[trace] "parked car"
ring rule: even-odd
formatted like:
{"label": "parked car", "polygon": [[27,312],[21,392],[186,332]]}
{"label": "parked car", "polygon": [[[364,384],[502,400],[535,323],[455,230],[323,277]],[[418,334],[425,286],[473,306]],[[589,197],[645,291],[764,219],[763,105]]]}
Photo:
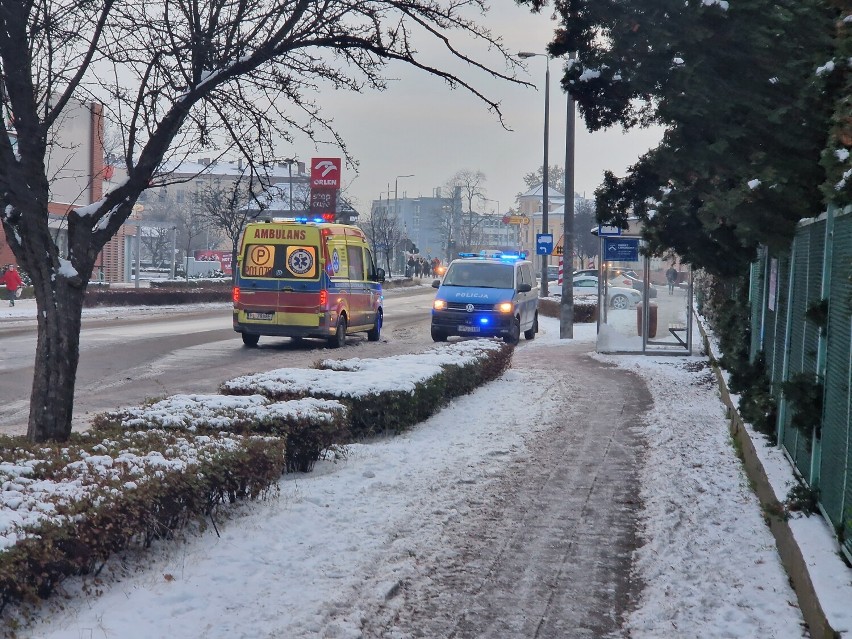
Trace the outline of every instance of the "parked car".
{"label": "parked car", "polygon": [[547,275],[548,281],[558,281],[558,275],[559,269],[558,265],[547,265]]}
{"label": "parked car", "polygon": [[[642,300],[642,296],[640,292],[632,288],[620,287],[610,285],[607,288],[607,303],[611,308],[618,309],[623,309],[634,308]],[[592,295],[596,296],[598,291],[598,278],[593,276],[576,276],[573,281],[573,294],[575,298]]]}
{"label": "parked car", "polygon": [[600,271],[596,268],[592,268],[590,269],[586,269],[578,270],[574,271],[573,275],[574,277],[583,276],[592,276],[597,277]]}
{"label": "parked car", "polygon": [[[632,288],[640,292],[644,289],[644,281],[632,270],[625,270],[623,271],[616,271],[616,274],[611,276],[609,281],[611,286]],[[649,298],[655,298],[658,294],[657,288],[653,284],[649,284]]]}

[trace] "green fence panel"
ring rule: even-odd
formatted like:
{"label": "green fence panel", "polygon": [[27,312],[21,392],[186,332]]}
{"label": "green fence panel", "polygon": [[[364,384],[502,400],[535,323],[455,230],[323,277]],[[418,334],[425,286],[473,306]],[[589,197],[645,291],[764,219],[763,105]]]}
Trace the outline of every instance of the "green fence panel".
{"label": "green fence panel", "polygon": [[764,289],[765,247],[760,247],[757,260],[751,264],[749,287],[750,315],[750,359],[753,363],[761,348],[763,307],[765,302],[763,295]]}
{"label": "green fence panel", "polygon": [[[804,342],[803,333],[803,315],[797,310],[801,305],[801,296],[794,281],[793,299],[791,304],[789,298],[790,278],[798,279],[807,276],[807,257],[810,252],[810,234],[803,237],[797,235],[794,253],[787,257],[779,258],[777,296],[777,327],[774,339],[774,364],[769,370],[772,392],[777,403],[781,406],[785,362],[789,368],[787,377],[801,370],[791,363],[797,357],[801,358],[801,346]],[[809,476],[811,444],[809,434],[801,432],[791,426],[791,413],[789,405],[781,414],[783,421],[783,435],[781,443],[799,470],[805,476]],[[790,320],[788,327],[788,313]]]}
{"label": "green fence panel", "polygon": [[852,378],[852,214],[848,213],[835,218],[829,297],[829,314],[826,335],[827,344],[825,386],[825,404],[822,431],[822,448],[820,470],[820,503],[833,526],[845,526],[845,544],[848,551],[852,554],[852,442],[852,419],[852,398],[850,394],[850,382]]}
{"label": "green fence panel", "polygon": [[784,275],[786,260],[776,256],[770,255],[767,261],[765,315],[765,325],[763,341],[766,357],[766,372],[772,385],[772,392],[777,402],[781,397],[781,387],[776,384],[776,369],[780,377],[784,361],[784,319],[787,315],[786,310],[786,285]]}

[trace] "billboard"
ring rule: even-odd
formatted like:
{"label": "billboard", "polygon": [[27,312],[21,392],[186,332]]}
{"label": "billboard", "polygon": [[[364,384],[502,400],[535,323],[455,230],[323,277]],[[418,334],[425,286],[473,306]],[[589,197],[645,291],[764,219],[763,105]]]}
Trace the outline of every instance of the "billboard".
{"label": "billboard", "polygon": [[232,251],[214,250],[194,250],[194,258],[197,262],[210,261],[219,261],[221,265],[223,273],[227,275],[232,275]]}

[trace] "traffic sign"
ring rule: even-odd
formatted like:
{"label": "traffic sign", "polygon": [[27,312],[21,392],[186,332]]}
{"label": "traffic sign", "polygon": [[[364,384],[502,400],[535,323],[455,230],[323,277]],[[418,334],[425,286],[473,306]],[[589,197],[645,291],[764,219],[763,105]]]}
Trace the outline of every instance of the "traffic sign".
{"label": "traffic sign", "polygon": [[619,236],[622,234],[622,230],[619,226],[605,225],[598,225],[598,237],[609,236]]}
{"label": "traffic sign", "polygon": [[553,247],[553,234],[540,234],[536,234],[536,254],[541,255],[548,255],[552,253]]}
{"label": "traffic sign", "polygon": [[639,238],[614,238],[604,237],[604,256],[607,261],[622,261],[629,262],[638,261],[639,257]]}
{"label": "traffic sign", "polygon": [[502,219],[503,223],[511,225],[527,225],[530,223],[530,219],[525,216],[503,216]]}

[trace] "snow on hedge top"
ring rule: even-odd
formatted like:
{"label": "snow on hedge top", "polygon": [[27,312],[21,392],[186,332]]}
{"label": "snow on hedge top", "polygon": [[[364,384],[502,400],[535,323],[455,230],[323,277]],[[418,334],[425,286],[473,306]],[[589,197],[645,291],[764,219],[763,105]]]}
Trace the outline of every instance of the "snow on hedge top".
{"label": "snow on hedge top", "polygon": [[493,340],[472,340],[448,344],[444,344],[423,353],[414,353],[382,358],[354,358],[343,360],[326,359],[320,362],[320,368],[341,371],[356,371],[367,370],[374,371],[378,368],[389,366],[394,367],[401,363],[410,362],[440,366],[454,365],[461,366],[474,364],[490,351],[498,350],[502,347],[500,342]]}
{"label": "snow on hedge top", "polygon": [[221,386],[225,392],[252,393],[264,393],[272,395],[300,395],[319,394],[345,398],[359,398],[385,392],[398,391],[414,393],[416,384],[424,382],[442,372],[440,366],[411,361],[392,364],[388,361],[384,366],[371,366],[369,375],[358,374],[358,371],[283,368],[256,374],[243,376],[227,381]]}
{"label": "snow on hedge top", "polygon": [[[442,373],[442,366],[452,364],[461,365],[474,362],[488,352],[502,348],[501,343],[494,340],[472,340],[447,345],[419,354],[412,354],[376,359],[324,360],[321,365],[326,369],[299,369],[285,368],[235,378],[224,383],[221,389],[227,392],[248,393],[260,393],[274,395],[292,394],[297,395],[321,394],[345,398],[358,398],[390,391],[414,392],[416,385]],[[368,371],[368,375],[356,374]]]}
{"label": "snow on hedge top", "polygon": [[[134,489],[144,482],[163,477],[166,472],[183,472],[205,461],[214,459],[220,451],[235,451],[251,438],[221,434],[210,436],[176,436],[152,430],[145,433],[129,432],[119,440],[106,440],[87,450],[78,446],[62,448],[62,458],[57,468],[53,452],[45,449],[46,460],[24,449],[16,449],[17,458],[0,462],[0,552],[13,546],[22,539],[38,535],[37,531],[27,531],[26,527],[52,522],[60,525],[71,521],[71,516],[62,512],[66,507],[86,499],[96,506],[110,494]],[[160,441],[157,446],[149,445],[151,436]],[[43,472],[39,468],[50,469]]]}
{"label": "snow on hedge top", "polygon": [[192,432],[200,426],[224,430],[252,424],[267,425],[280,421],[307,420],[311,422],[330,422],[342,417],[347,408],[338,401],[312,398],[275,402],[261,395],[233,396],[218,395],[178,394],[148,406],[128,408],[106,413],[107,418],[118,419],[124,428],[152,427],[185,429]]}

